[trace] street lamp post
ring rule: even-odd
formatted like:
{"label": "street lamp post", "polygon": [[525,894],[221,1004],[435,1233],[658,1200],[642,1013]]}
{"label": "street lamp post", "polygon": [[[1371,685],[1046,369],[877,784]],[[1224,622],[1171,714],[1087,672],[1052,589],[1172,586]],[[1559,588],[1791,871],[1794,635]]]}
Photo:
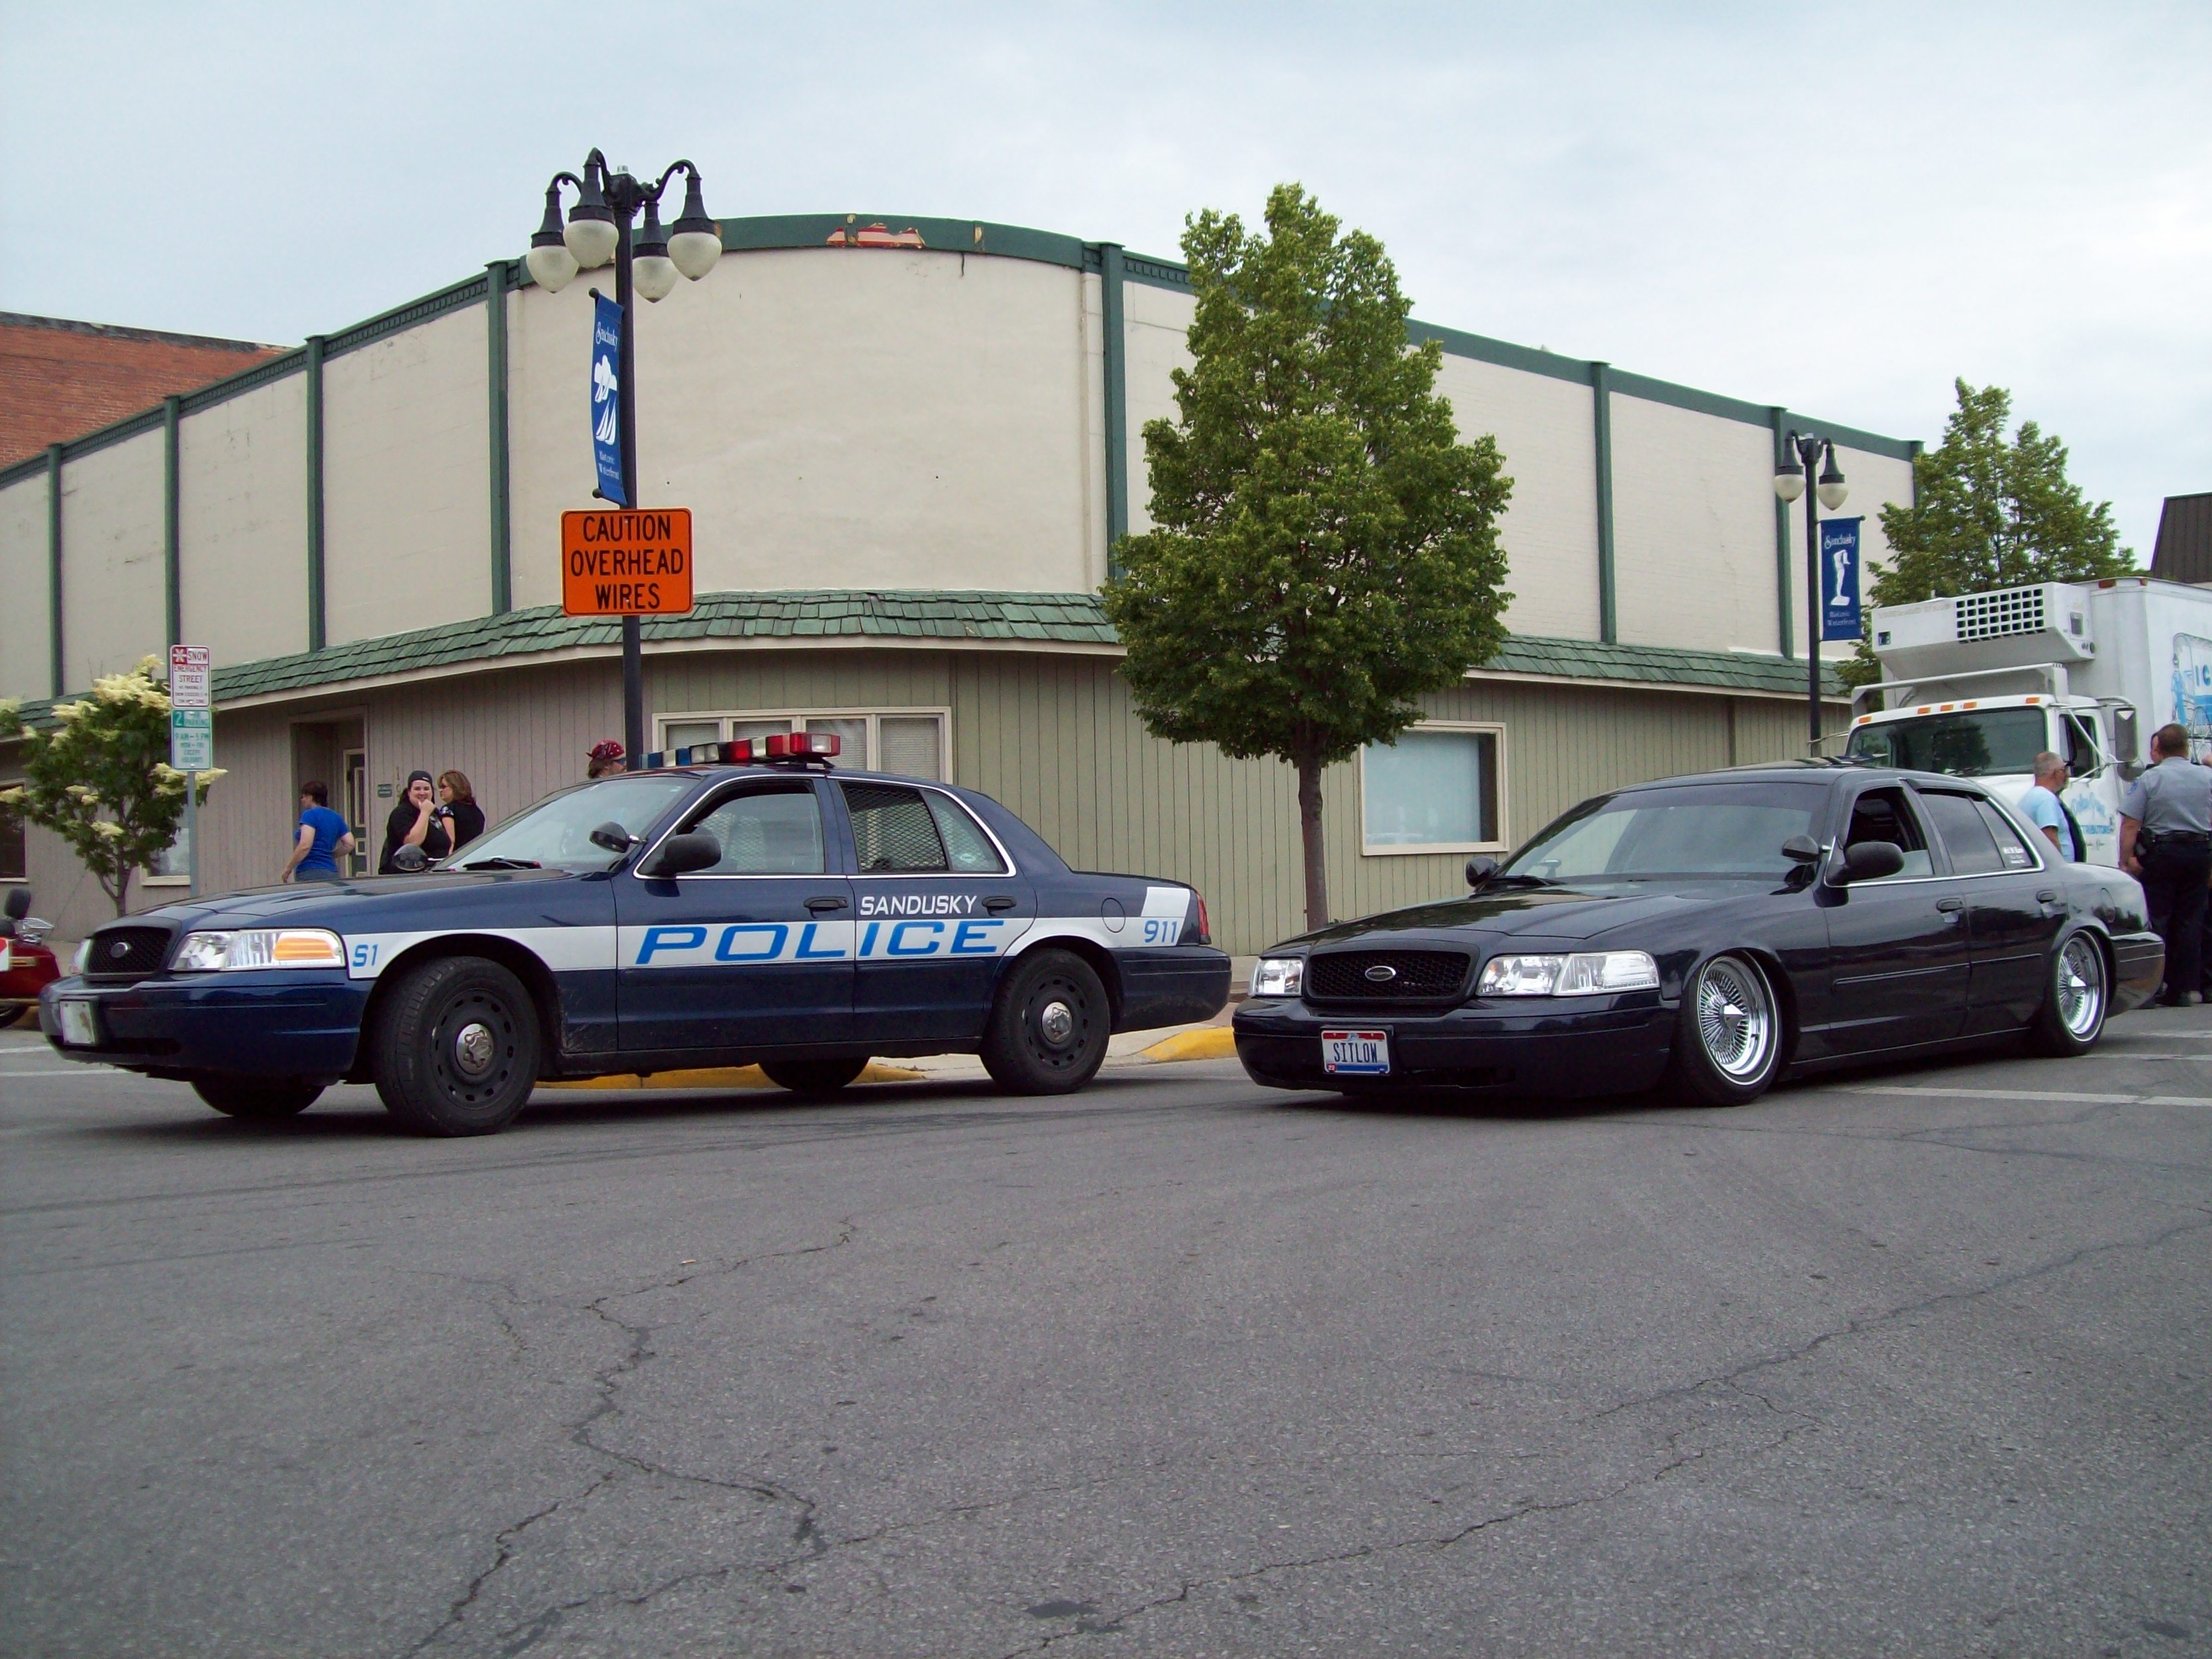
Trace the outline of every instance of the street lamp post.
{"label": "street lamp post", "polygon": [[[550,293],[560,291],[580,270],[595,269],[614,261],[617,301],[621,312],[616,390],[623,490],[629,507],[639,506],[635,392],[635,296],[656,303],[673,289],[678,275],[696,282],[714,269],[723,250],[717,222],[705,213],[700,171],[686,159],[675,161],[651,186],[609,164],[596,148],[586,159],[582,175],[558,172],[546,187],[544,216],[525,259],[534,282]],[[622,617],[625,755],[633,766],[645,751],[641,620],[635,614]],[[687,180],[684,207],[672,230],[664,230],[659,216],[661,196],[679,172]],[[579,198],[562,225],[560,197],[563,184],[574,188]],[[635,240],[631,228],[641,208],[646,217]]]}
{"label": "street lamp post", "polygon": [[[1849,494],[1844,477],[1837,467],[1833,442],[1812,433],[1802,434],[1792,429],[1786,439],[1784,458],[1778,465],[1773,484],[1778,497],[1786,504],[1800,498],[1814,465],[1826,458],[1814,489],[1817,503],[1832,511],[1842,507]],[[1814,501],[1808,500],[1805,511],[1808,636],[1808,707],[1811,752],[1816,756],[1823,738],[1820,678],[1822,635],[1818,513]]]}

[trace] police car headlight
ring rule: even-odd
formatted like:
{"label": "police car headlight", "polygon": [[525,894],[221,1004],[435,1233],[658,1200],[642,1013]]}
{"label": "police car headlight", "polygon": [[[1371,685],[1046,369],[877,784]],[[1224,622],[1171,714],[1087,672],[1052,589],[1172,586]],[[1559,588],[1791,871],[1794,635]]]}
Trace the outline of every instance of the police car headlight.
{"label": "police car headlight", "polygon": [[1256,964],[1250,981],[1249,994],[1253,997],[1296,997],[1302,994],[1304,959],[1294,958],[1262,958]]}
{"label": "police car headlight", "polygon": [[172,972],[199,972],[298,968],[343,968],[345,964],[344,947],[336,934],[325,930],[294,928],[195,932],[185,935],[171,963]]}
{"label": "police car headlight", "polygon": [[1613,951],[1555,955],[1508,955],[1493,957],[1486,966],[1478,982],[1477,995],[1526,996],[1583,995],[1656,988],[1659,982],[1656,963],[1647,952]]}

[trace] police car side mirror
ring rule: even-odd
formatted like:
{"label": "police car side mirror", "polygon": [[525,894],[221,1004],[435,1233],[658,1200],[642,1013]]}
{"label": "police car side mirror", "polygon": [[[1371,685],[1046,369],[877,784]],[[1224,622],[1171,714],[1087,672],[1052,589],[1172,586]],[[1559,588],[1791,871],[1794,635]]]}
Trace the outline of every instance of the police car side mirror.
{"label": "police car side mirror", "polygon": [[1478,889],[1484,885],[1496,872],[1499,866],[1497,859],[1486,855],[1477,855],[1468,859],[1465,867],[1466,880],[1470,889]]}
{"label": "police car side mirror", "polygon": [[665,878],[708,868],[722,860],[722,845],[710,831],[696,830],[667,836],[649,866],[639,872],[648,878]]}
{"label": "police car side mirror", "polygon": [[610,820],[593,828],[588,834],[588,839],[592,844],[617,855],[626,853],[635,844],[637,838],[630,835],[619,823]]}
{"label": "police car side mirror", "polygon": [[420,845],[402,845],[392,854],[392,866],[398,872],[410,873],[421,872],[427,867],[429,860]]}
{"label": "police car side mirror", "polygon": [[1843,865],[1835,879],[1841,884],[1886,878],[1900,873],[1904,864],[1902,850],[1893,843],[1886,842],[1863,842],[1851,844],[1846,850]]}

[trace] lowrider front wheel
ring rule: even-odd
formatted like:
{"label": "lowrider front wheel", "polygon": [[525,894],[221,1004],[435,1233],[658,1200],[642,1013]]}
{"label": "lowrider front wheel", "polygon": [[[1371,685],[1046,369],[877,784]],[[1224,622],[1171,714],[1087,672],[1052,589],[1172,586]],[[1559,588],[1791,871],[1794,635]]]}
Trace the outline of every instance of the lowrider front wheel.
{"label": "lowrider front wheel", "polygon": [[1748,957],[1726,953],[1711,958],[1692,974],[1685,988],[1675,1042],[1674,1073],[1678,1090],[1694,1104],[1735,1105],[1755,1098],[1767,1089],[1779,1064],[1783,1034],[1778,1004],[1764,969]]}
{"label": "lowrider front wheel", "polygon": [[458,1136],[496,1133],[520,1114],[536,1084],[539,1062],[539,1030],[535,1004],[520,980],[504,966],[482,957],[457,957],[435,959],[406,969],[378,1007],[371,1047],[371,1073],[386,1108],[408,1127],[431,1135]]}

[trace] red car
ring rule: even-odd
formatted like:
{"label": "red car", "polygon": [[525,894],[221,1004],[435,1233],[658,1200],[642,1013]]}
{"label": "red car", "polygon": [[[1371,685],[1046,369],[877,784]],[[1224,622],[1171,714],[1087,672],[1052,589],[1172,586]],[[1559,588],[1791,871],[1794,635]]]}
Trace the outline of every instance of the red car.
{"label": "red car", "polygon": [[28,1008],[35,1006],[41,988],[61,975],[54,953],[42,944],[52,924],[28,915],[30,896],[27,890],[20,887],[10,890],[0,909],[0,1029],[12,1024]]}

